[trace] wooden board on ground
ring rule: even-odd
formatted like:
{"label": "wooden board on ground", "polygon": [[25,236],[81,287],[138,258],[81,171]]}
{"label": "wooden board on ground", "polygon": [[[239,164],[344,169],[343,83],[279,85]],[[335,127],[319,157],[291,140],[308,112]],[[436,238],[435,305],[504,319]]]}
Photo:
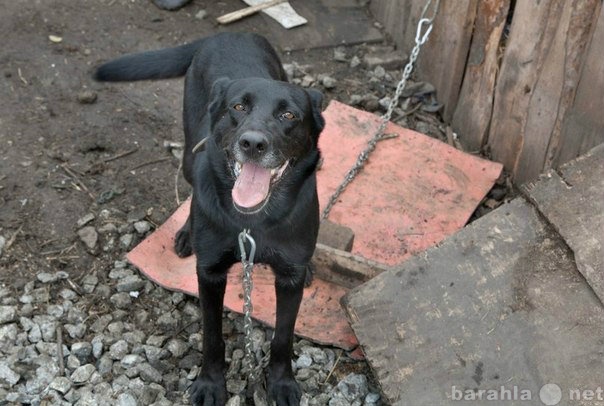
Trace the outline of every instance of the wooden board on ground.
{"label": "wooden board on ground", "polygon": [[[286,30],[276,21],[262,12],[245,18],[220,29],[262,33],[275,45],[283,51],[288,50],[298,50],[379,42],[383,40],[381,32],[375,27],[367,12],[367,8],[355,0],[339,0],[335,1],[323,0],[291,0],[290,4],[298,14],[308,20],[307,24]],[[221,7],[220,12],[227,13],[241,8],[246,4],[238,1],[226,1],[228,7]]]}
{"label": "wooden board on ground", "polygon": [[534,184],[525,186],[531,199],[535,202],[539,210],[556,229],[573,251],[578,268],[600,299],[604,304],[604,143],[580,158],[565,165],[559,170],[560,176],[553,171],[541,177],[539,181]]}
{"label": "wooden board on ground", "polygon": [[[487,391],[491,391],[491,401],[502,395],[502,388],[512,393],[516,387],[516,401],[503,399],[492,404],[520,405],[528,403],[519,399],[520,390],[530,391],[532,403],[538,402],[540,390],[545,383],[559,384],[564,404],[580,404],[568,400],[572,389],[597,389],[604,380],[604,360],[602,356],[604,309],[575,266],[572,253],[554,231],[544,224],[534,208],[520,198],[473,223],[439,245],[407,261],[397,270],[385,272],[346,295],[346,307],[356,334],[386,398],[394,405],[457,405],[460,399],[472,399],[466,404],[486,404]],[[583,401],[582,405],[596,405],[593,399]],[[483,389],[481,401],[475,397]]]}

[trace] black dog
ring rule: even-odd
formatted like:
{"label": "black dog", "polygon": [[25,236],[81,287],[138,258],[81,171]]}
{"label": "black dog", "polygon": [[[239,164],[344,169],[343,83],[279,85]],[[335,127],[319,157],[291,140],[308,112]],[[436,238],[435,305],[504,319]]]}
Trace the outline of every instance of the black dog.
{"label": "black dog", "polygon": [[[316,186],[316,169],[319,159],[318,138],[325,124],[321,114],[322,94],[314,90],[306,90],[288,83],[279,58],[265,38],[251,34],[223,33],[178,47],[124,56],[99,67],[94,78],[101,81],[127,81],[185,76],[184,111],[185,153],[183,160],[184,176],[194,189],[190,215],[185,225],[176,235],[175,250],[181,257],[196,253],[200,300],[203,314],[203,363],[200,374],[190,391],[194,405],[223,405],[226,399],[224,342],[222,336],[222,315],[227,269],[239,260],[238,233],[248,228],[257,245],[256,261],[271,265],[276,277],[277,317],[268,370],[268,392],[278,405],[298,405],[302,394],[291,370],[291,362],[294,326],[317,237],[319,225],[319,210]],[[203,152],[194,154],[192,150],[206,136]]]}

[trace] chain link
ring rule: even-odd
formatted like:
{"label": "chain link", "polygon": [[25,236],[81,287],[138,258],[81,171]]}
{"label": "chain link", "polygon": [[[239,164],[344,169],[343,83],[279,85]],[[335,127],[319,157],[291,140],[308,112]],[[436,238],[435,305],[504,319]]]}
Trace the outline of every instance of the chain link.
{"label": "chain link", "polygon": [[384,134],[384,131],[392,116],[394,109],[397,105],[402,93],[413,70],[414,65],[418,57],[421,47],[427,40],[432,29],[433,21],[439,6],[440,0],[436,0],[434,12],[430,19],[424,17],[432,1],[428,0],[422,12],[417,28],[415,41],[415,45],[411,52],[408,62],[404,68],[402,77],[396,88],[394,96],[390,102],[386,112],[381,118],[380,124],[374,135],[368,142],[366,147],[359,155],[355,163],[345,176],[342,182],[336,189],[330,198],[322,213],[321,219],[327,218],[331,210],[343,192],[364,166],[369,156],[375,149],[378,142],[392,137]]}
{"label": "chain link", "polygon": [[[251,296],[253,285],[252,275],[254,264],[254,260],[256,249],[256,243],[246,228],[239,235],[239,246],[243,271],[243,292],[244,305],[243,309],[244,313],[244,353],[243,366],[248,375],[248,382],[253,383],[259,380],[263,369],[267,366],[270,359],[270,348],[256,365],[253,349],[252,330],[252,316],[253,308]],[[248,258],[245,245],[246,239],[250,246],[250,253]]]}

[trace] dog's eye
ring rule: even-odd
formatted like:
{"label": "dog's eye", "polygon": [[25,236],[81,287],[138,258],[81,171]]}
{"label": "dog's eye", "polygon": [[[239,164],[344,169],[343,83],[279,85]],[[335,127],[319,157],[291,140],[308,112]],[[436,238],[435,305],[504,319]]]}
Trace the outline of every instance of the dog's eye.
{"label": "dog's eye", "polygon": [[234,105],[233,108],[238,111],[243,111],[245,110],[245,106],[242,104],[238,103]]}
{"label": "dog's eye", "polygon": [[288,111],[281,115],[281,117],[287,120],[294,120],[296,117],[292,112]]}

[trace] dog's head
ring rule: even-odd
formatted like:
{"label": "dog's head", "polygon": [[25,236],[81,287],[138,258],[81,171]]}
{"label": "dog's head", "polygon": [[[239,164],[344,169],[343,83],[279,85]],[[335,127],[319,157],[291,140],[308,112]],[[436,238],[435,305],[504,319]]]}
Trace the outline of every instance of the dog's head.
{"label": "dog's head", "polygon": [[262,209],[281,180],[300,162],[312,152],[317,150],[318,137],[324,126],[321,110],[323,95],[318,91],[304,89],[286,82],[258,78],[233,80],[219,79],[212,88],[211,101],[208,110],[211,119],[212,137],[225,155],[225,161],[234,181],[232,196],[235,207],[242,213],[255,213]]}

